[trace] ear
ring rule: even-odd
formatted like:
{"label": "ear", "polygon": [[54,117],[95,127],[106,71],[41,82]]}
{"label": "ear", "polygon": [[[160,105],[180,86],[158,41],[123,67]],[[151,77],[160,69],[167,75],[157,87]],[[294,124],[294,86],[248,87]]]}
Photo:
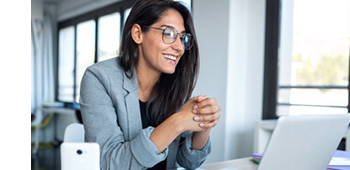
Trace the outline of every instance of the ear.
{"label": "ear", "polygon": [[141,44],[142,40],[142,30],[139,24],[134,24],[131,29],[131,35],[133,39],[136,44]]}

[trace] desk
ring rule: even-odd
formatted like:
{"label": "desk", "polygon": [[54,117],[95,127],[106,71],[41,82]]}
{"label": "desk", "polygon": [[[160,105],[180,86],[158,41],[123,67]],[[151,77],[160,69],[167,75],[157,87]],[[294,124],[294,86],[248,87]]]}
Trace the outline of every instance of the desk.
{"label": "desk", "polygon": [[69,124],[77,122],[75,110],[71,108],[61,107],[42,107],[41,110],[42,114],[47,113],[53,112],[55,113],[53,121],[53,130],[54,140],[60,141],[63,140],[64,132],[65,129]]}
{"label": "desk", "polygon": [[43,112],[54,112],[58,114],[75,114],[75,110],[70,108],[60,107],[42,107],[41,110]]}
{"label": "desk", "polygon": [[[40,141],[40,136],[46,136],[48,135],[50,139],[53,138],[53,141],[46,141],[46,143],[60,143],[63,139],[65,127],[69,125],[71,123],[77,122],[75,117],[75,110],[70,108],[58,107],[39,107],[35,113],[36,121],[31,124],[36,126],[36,128],[33,132],[32,141],[35,144],[33,149],[33,153],[37,153],[38,147],[39,149],[39,142],[43,141],[41,139]],[[41,132],[40,124],[47,114],[52,112],[56,113],[55,114],[52,121],[53,122],[51,126],[45,128],[52,128],[52,131],[49,133]],[[65,115],[60,119],[64,119],[59,124],[57,119],[58,119],[57,115]],[[61,136],[57,136],[58,133]]]}
{"label": "desk", "polygon": [[215,163],[205,164],[200,167],[200,169],[209,170],[217,170],[225,168],[236,168],[240,170],[256,170],[258,166],[258,165],[249,160],[252,159],[249,157],[247,158],[243,158],[226,161],[220,162]]}

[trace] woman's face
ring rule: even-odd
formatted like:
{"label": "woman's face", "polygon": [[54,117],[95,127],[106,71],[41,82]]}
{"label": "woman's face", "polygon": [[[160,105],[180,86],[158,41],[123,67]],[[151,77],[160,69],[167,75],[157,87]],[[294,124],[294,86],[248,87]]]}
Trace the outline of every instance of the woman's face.
{"label": "woman's face", "polygon": [[[176,66],[184,52],[183,45],[178,35],[174,43],[170,44],[164,43],[162,39],[163,31],[158,29],[149,28],[148,32],[142,32],[142,42],[138,45],[139,51],[139,58],[138,65],[142,64],[144,69],[152,69],[150,71],[154,71],[160,74],[160,73],[173,74],[175,71]],[[178,33],[185,32],[184,22],[182,17],[180,13],[172,9],[170,9],[161,16],[159,21],[150,26],[151,27],[164,29],[166,26],[170,26],[176,29]]]}

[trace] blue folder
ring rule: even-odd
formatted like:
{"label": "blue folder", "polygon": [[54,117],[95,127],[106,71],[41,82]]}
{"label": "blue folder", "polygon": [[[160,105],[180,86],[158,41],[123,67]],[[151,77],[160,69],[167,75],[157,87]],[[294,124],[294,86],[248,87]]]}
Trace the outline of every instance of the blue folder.
{"label": "blue folder", "polygon": [[[327,170],[350,170],[350,165],[330,165]],[[343,151],[339,150],[337,150],[334,155],[333,157],[337,157],[350,158],[350,152]]]}

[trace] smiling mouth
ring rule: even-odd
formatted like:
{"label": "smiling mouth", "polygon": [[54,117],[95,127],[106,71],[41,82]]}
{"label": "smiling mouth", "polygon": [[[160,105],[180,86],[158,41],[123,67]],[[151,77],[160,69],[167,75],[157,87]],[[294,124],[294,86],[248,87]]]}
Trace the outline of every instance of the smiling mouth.
{"label": "smiling mouth", "polygon": [[176,61],[176,57],[171,55],[163,55],[164,58],[169,59],[175,61]]}

